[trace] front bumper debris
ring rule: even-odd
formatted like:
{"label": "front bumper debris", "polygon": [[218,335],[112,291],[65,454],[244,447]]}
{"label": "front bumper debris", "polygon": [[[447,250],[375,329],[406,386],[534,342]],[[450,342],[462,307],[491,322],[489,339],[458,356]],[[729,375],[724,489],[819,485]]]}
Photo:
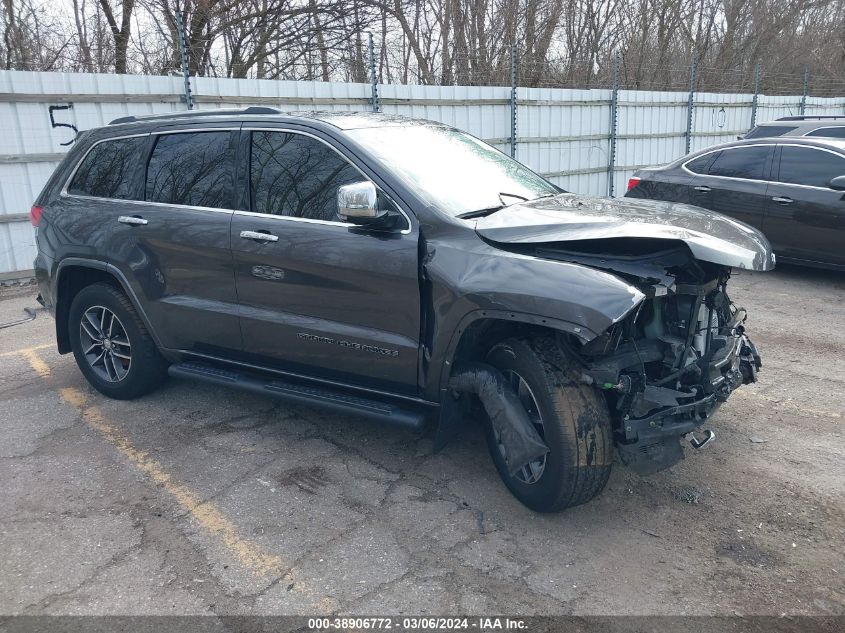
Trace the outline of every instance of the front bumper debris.
{"label": "front bumper debris", "polygon": [[649,385],[635,395],[629,413],[623,417],[620,435],[617,445],[622,462],[641,474],[650,474],[669,467],[684,457],[680,442],[681,437],[698,429],[715,414],[733,391],[744,384],[755,382],[762,363],[756,347],[740,327],[733,339],[709,365],[711,379],[709,393],[700,394]]}

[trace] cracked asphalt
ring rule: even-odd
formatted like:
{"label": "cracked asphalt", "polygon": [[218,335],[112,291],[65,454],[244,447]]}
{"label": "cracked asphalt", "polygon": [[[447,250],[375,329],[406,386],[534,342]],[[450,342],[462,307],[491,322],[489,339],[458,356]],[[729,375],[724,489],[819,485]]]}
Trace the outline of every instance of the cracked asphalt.
{"label": "cracked asphalt", "polygon": [[[132,402],[110,401],[89,388],[70,357],[55,353],[53,320],[42,310],[36,320],[0,332],[0,614],[108,614],[112,615],[453,614],[845,615],[845,432],[845,275],[785,267],[771,274],[737,274],[731,283],[733,300],[749,309],[749,330],[762,352],[765,366],[758,383],[739,390],[712,421],[717,440],[701,452],[686,448],[686,459],[670,470],[642,479],[617,463],[605,492],[591,503],[556,515],[535,515],[513,499],[498,479],[479,430],[471,427],[441,453],[432,454],[432,432],[414,433],[186,381],[171,380],[156,393]],[[0,324],[23,317],[23,307],[36,307],[34,287],[0,293]]]}

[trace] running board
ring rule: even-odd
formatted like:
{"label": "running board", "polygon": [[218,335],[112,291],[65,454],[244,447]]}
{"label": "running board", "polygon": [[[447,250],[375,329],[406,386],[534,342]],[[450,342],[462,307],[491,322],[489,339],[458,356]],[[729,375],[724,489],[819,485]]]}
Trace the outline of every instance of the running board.
{"label": "running board", "polygon": [[175,377],[195,379],[219,386],[229,387],[280,399],[296,404],[321,407],[339,413],[360,416],[397,426],[415,430],[423,429],[425,422],[425,416],[423,412],[379,400],[353,395],[319,386],[304,385],[291,382],[252,375],[193,362],[172,364],[168,369],[168,373]]}

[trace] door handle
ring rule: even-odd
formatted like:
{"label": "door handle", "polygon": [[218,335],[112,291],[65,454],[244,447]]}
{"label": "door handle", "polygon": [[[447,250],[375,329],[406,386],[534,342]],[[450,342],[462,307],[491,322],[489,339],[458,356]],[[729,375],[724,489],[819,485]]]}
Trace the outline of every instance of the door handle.
{"label": "door handle", "polygon": [[119,223],[125,224],[133,226],[143,226],[148,224],[148,220],[138,216],[121,216],[117,219]]}
{"label": "door handle", "polygon": [[694,187],[694,190],[700,192],[710,192],[711,188],[707,186],[698,186]]}
{"label": "door handle", "polygon": [[268,232],[253,231],[245,230],[240,232],[240,237],[246,239],[269,242],[277,242],[279,237]]}
{"label": "door handle", "polygon": [[794,200],[788,197],[783,197],[775,196],[777,197],[772,197],[772,201],[776,202],[780,204],[791,204]]}

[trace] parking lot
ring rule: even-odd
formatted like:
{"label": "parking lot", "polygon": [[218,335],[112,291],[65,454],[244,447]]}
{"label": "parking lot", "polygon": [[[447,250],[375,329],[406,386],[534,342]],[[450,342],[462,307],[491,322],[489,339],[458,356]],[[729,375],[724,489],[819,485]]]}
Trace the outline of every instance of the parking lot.
{"label": "parking lot", "polygon": [[[42,310],[32,322],[0,331],[0,614],[477,614],[720,614],[724,615],[845,614],[845,274],[784,267],[771,274],[736,273],[731,282],[733,300],[749,309],[749,329],[765,360],[759,383],[739,389],[711,423],[718,439],[702,451],[686,450],[686,459],[671,470],[643,479],[617,464],[604,494],[589,504],[555,515],[537,515],[518,504],[499,481],[479,431],[471,429],[440,453],[432,454],[433,433],[415,434],[176,379],[149,397],[127,403],[105,399],[87,385],[70,356],[59,356],[54,349],[54,321]],[[23,317],[23,307],[36,307],[34,286],[0,294],[0,324]]]}

